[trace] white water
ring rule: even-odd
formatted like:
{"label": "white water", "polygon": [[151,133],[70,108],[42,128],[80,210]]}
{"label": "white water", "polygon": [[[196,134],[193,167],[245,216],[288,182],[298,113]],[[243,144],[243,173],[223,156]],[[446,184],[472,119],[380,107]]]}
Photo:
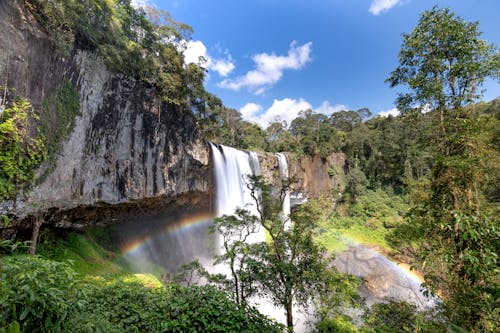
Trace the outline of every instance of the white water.
{"label": "white water", "polygon": [[[253,152],[248,153],[229,147],[210,143],[212,151],[214,164],[216,185],[216,215],[220,217],[224,215],[233,215],[238,208],[247,209],[252,215],[258,215],[257,206],[254,198],[252,198],[250,189],[247,186],[249,182],[248,176],[255,176],[260,175],[260,167],[257,154]],[[247,240],[252,243],[265,241],[265,236],[263,228],[258,228],[258,231]]]}
{"label": "white water", "polygon": [[[259,215],[254,198],[251,197],[250,192],[247,186],[248,182],[247,175],[260,175],[260,166],[257,153],[253,152],[246,152],[222,145],[216,145],[211,143],[215,172],[216,194],[216,210],[217,216],[228,215],[234,214],[237,208],[245,208],[255,215]],[[284,324],[286,323],[286,317],[283,309],[273,306],[268,300],[256,297],[252,299],[252,303],[262,313],[271,317]],[[306,328],[306,318],[303,313],[294,310],[294,318],[296,318],[295,332],[304,332]],[[288,167],[285,155],[280,153],[277,156],[281,179],[288,179]],[[282,211],[284,219],[288,220],[290,212],[290,193],[287,191],[285,195]],[[265,234],[262,226],[257,233],[246,239],[250,243],[265,242]],[[220,267],[215,271],[229,275],[229,272],[227,268]]]}
{"label": "white water", "polygon": [[[275,154],[277,155],[279,170],[280,177],[282,180],[286,180],[289,178],[288,165],[286,157],[283,153],[279,153]],[[282,205],[282,210],[283,220],[285,221],[285,225],[289,224],[290,220],[289,218],[290,214],[290,192],[288,188],[285,193],[284,199]]]}

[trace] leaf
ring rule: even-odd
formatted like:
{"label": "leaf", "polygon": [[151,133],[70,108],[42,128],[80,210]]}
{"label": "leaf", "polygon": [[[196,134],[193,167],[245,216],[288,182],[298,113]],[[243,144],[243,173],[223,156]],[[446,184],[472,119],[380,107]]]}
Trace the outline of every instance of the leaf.
{"label": "leaf", "polygon": [[20,326],[19,322],[15,321],[13,321],[7,328],[6,332],[9,333],[20,333]]}
{"label": "leaf", "polygon": [[459,326],[452,323],[450,323],[447,328],[447,332],[450,333],[469,333],[468,331]]}
{"label": "leaf", "polygon": [[22,321],[26,318],[30,311],[30,308],[29,307],[25,307],[21,313],[19,319],[21,321]]}

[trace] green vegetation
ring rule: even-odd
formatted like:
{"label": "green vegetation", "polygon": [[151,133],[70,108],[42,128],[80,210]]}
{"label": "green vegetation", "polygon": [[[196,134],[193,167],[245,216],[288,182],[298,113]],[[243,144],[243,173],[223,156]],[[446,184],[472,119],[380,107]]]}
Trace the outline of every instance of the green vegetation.
{"label": "green vegetation", "polygon": [[357,202],[353,203],[346,201],[340,202],[335,209],[325,200],[319,200],[316,204],[321,206],[322,211],[334,212],[328,215],[323,214],[318,225],[319,234],[318,239],[329,251],[336,252],[343,250],[351,243],[359,243],[381,249],[389,252],[393,250],[387,239],[394,228],[403,222],[403,218],[409,209],[409,206],[403,197],[394,194],[390,195],[384,190],[379,189],[377,190],[369,190],[363,195],[357,198]]}
{"label": "green vegetation", "polygon": [[[220,331],[277,332],[284,329],[246,304],[249,296],[263,293],[287,313],[287,330],[293,331],[293,307],[314,301],[318,311],[317,332],[429,332],[450,331],[493,332],[500,326],[498,254],[500,250],[499,208],[499,100],[474,104],[480,96],[480,85],[486,78],[499,78],[500,57],[495,47],[480,39],[478,24],[466,22],[446,9],[435,8],[422,14],[416,29],[404,35],[398,66],[386,80],[392,87],[403,85],[407,91],[396,99],[401,117],[372,117],[368,109],[338,111],[329,117],[305,109],[289,124],[278,119],[265,130],[242,119],[240,112],[229,108],[202,87],[206,69],[194,64],[185,65],[181,45],[190,38],[191,28],[152,8],[134,9],[129,0],[48,1],[30,0],[24,1],[63,55],[79,49],[97,52],[111,70],[143,81],[155,88],[164,102],[190,111],[205,139],[248,150],[282,151],[325,158],[335,152],[343,151],[348,159],[345,189],[334,205],[314,200],[293,212],[289,228],[279,214],[281,201],[271,197],[268,185],[254,178],[252,188],[260,211],[256,218],[243,211],[216,221],[215,228],[222,234],[227,253],[215,259],[231,267],[230,279],[209,275],[194,263],[186,271],[197,269],[218,286],[182,286],[147,276],[132,275],[116,254],[99,246],[95,236],[76,234],[60,237],[45,235],[39,256],[19,255],[26,246],[11,242],[1,243],[0,250],[4,255],[0,263],[0,332],[27,332]],[[18,98],[3,99],[0,120],[0,201],[11,199],[33,181],[35,168],[49,155],[54,155],[70,131],[79,112],[79,95],[71,82],[65,82],[44,100],[37,120],[28,101]],[[444,312],[421,313],[412,305],[392,301],[374,306],[365,316],[365,325],[357,329],[341,311],[356,304],[357,280],[329,269],[325,251],[340,251],[351,240],[387,250],[396,250],[414,260],[413,266],[424,273],[427,288],[440,294]],[[266,230],[269,241],[258,244],[245,244],[256,223]],[[339,176],[343,170],[331,168],[330,177]],[[262,192],[262,199],[256,198],[257,188]],[[39,120],[39,129],[32,125]]]}
{"label": "green vegetation", "polygon": [[30,117],[34,117],[30,103],[25,100],[18,98],[12,103],[7,105],[4,111],[0,115],[0,201],[14,198],[20,190],[33,181],[34,177],[34,170],[40,163],[45,158],[44,143],[43,139],[32,139],[29,134],[30,126]]}
{"label": "green vegetation", "polygon": [[180,105],[195,112],[200,112],[205,103],[206,93],[203,87],[204,69],[192,64],[185,66],[181,47],[189,37],[192,30],[190,26],[174,21],[168,13],[159,11],[153,8],[139,9],[132,7],[131,1],[105,0],[92,0],[88,1],[62,0],[49,1],[35,0],[26,0],[27,5],[42,26],[46,29],[61,53],[67,54],[76,49],[97,51],[111,71],[123,73],[154,85],[164,101],[170,104]]}
{"label": "green vegetation", "polygon": [[66,237],[44,237],[45,241],[41,246],[42,256],[58,257],[60,261],[45,258],[41,256],[30,256],[22,254],[29,246],[8,241],[2,242],[0,250],[7,255],[2,256],[0,275],[0,332],[181,332],[192,331],[215,332],[243,331],[250,332],[281,332],[280,326],[248,306],[242,307],[228,298],[226,294],[210,286],[199,286],[183,287],[172,282],[162,282],[150,275],[130,273],[125,267],[116,265],[111,259],[115,259],[115,255],[104,250],[86,235],[71,234]]}
{"label": "green vegetation", "polygon": [[50,95],[43,101],[39,124],[41,133],[45,139],[45,145],[49,156],[53,156],[60,148],[62,142],[73,129],[75,122],[75,117],[81,114],[80,109],[79,94],[70,81],[65,81],[54,93]]}
{"label": "green vegetation", "polygon": [[[271,185],[264,182],[260,176],[248,176],[249,184],[247,185],[256,204],[258,212],[257,217],[246,210],[241,209],[231,216],[225,216],[215,219],[214,230],[221,235],[225,253],[216,257],[215,264],[224,263],[231,269],[231,276],[226,278],[222,276],[208,276],[209,280],[223,287],[236,301],[241,306],[245,306],[249,297],[256,295],[262,295],[270,299],[274,305],[284,309],[288,332],[294,332],[294,319],[293,314],[296,307],[306,307],[313,302],[321,321],[339,317],[343,308],[359,306],[359,297],[357,293],[358,280],[354,277],[338,273],[335,268],[328,267],[331,259],[326,254],[326,249],[315,241],[316,223],[321,212],[315,204],[305,204],[292,213],[290,217],[282,216],[281,209],[285,192],[289,185],[286,181],[281,190],[282,195],[275,197],[271,194]],[[247,238],[257,232],[260,227],[267,233],[269,241],[254,243],[246,243]]]}
{"label": "green vegetation", "polygon": [[446,9],[435,9],[422,13],[418,24],[411,33],[405,34],[400,56],[400,64],[387,80],[392,86],[401,85],[409,87],[411,92],[400,96],[398,102],[404,112],[419,112],[417,105],[430,107],[432,111],[429,116],[432,121],[431,153],[434,161],[429,174],[415,187],[413,207],[407,217],[406,224],[396,231],[397,244],[404,249],[406,240],[413,241],[416,266],[424,270],[426,284],[432,290],[441,292],[449,321],[474,332],[495,332],[500,324],[498,293],[500,271],[498,261],[500,231],[498,227],[499,208],[497,198],[488,195],[498,184],[492,183],[497,176],[489,177],[490,173],[498,175],[498,133],[491,128],[498,128],[498,115],[480,114],[471,103],[479,97],[478,86],[489,76],[498,78],[500,67],[500,56],[494,47],[479,38],[478,24],[466,22]]}
{"label": "green vegetation", "polygon": [[57,261],[63,261],[70,260],[72,268],[79,276],[93,275],[120,274],[127,272],[127,266],[115,253],[108,251],[103,248],[93,239],[89,233],[83,234],[72,233],[63,237],[47,233],[41,236],[43,240],[38,249],[38,253],[44,257]]}

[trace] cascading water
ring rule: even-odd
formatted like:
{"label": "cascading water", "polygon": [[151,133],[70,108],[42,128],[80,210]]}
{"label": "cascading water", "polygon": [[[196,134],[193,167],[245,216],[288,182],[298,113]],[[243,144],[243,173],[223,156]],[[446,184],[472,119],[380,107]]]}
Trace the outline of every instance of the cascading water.
{"label": "cascading water", "polygon": [[[237,208],[244,208],[254,215],[258,215],[255,199],[251,197],[250,192],[247,186],[248,182],[247,175],[253,175],[255,176],[260,175],[260,166],[257,153],[253,152],[245,152],[227,146],[211,144],[215,172],[216,190],[216,210],[217,216],[228,215],[234,214]],[[283,314],[283,310],[272,305],[268,300],[260,298],[253,298],[251,301],[259,310],[262,313],[272,317],[282,323],[285,324],[285,318]],[[285,155],[280,153],[277,156],[281,179],[288,179],[288,165]],[[265,242],[265,234],[262,226],[257,233],[247,238],[247,242],[252,243]],[[295,311],[294,316],[297,321],[296,332],[303,332],[305,329],[306,318],[300,313]],[[287,221],[290,213],[290,195],[288,190],[285,195],[282,211],[284,217]],[[227,268],[219,267],[218,273],[229,275]]]}
{"label": "cascading water", "polygon": [[[235,213],[236,209],[241,208],[248,210],[252,215],[258,215],[257,206],[254,198],[252,198],[250,189],[246,186],[249,183],[248,176],[256,176],[260,175],[260,167],[257,154],[254,152],[246,152],[222,145],[217,145],[210,143],[212,150],[214,164],[216,185],[216,212],[217,216],[230,215]],[[265,241],[265,236],[263,228],[259,228],[257,232],[248,239],[249,242],[260,242]]]}
{"label": "cascading water", "polygon": [[[278,153],[275,155],[277,155],[279,170],[280,177],[283,181],[289,178],[288,165],[286,157],[283,153]],[[284,196],[282,206],[282,212],[285,223],[289,223],[290,207],[290,193],[289,189],[287,189]]]}

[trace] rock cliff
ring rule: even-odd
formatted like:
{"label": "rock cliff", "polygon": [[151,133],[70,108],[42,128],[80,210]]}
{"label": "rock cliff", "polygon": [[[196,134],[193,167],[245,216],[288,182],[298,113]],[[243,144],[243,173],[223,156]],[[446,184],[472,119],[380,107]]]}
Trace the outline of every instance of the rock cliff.
{"label": "rock cliff", "polygon": [[80,111],[74,120],[74,126],[68,136],[63,139],[54,159],[42,166],[38,172],[38,177],[44,175],[39,183],[15,203],[4,205],[4,209],[28,226],[30,218],[37,215],[47,222],[56,222],[60,225],[89,220],[96,222],[99,216],[110,218],[119,211],[123,212],[129,206],[146,210],[161,210],[163,206],[176,200],[186,205],[191,200],[210,201],[209,148],[196,129],[194,118],[187,110],[161,102],[153,88],[142,82],[110,72],[94,53],[75,49],[70,56],[61,56],[54,45],[24,6],[23,1],[0,1],[0,38],[6,47],[0,52],[0,82],[18,95],[25,97],[31,102],[35,110],[40,110],[46,98],[68,80],[79,94]]}

